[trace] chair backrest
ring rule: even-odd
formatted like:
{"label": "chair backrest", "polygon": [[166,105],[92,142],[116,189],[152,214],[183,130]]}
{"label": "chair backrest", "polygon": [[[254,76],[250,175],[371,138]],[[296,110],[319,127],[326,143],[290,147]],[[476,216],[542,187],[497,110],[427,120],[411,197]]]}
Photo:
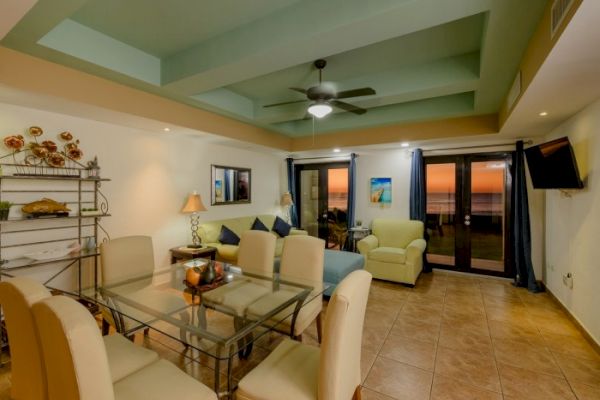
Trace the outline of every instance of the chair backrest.
{"label": "chair backrest", "polygon": [[255,230],[244,231],[241,237],[238,254],[237,263],[245,272],[255,273],[260,275],[269,276],[273,274],[276,239],[274,235],[268,232]]}
{"label": "chair backrest", "polygon": [[372,231],[379,241],[379,246],[386,247],[406,248],[414,239],[422,239],[424,234],[424,225],[422,221],[414,220],[386,219],[374,219],[372,223]]}
{"label": "chair backrest", "polygon": [[372,275],[363,269],[351,273],[337,286],[329,302],[324,327],[324,337],[321,346],[321,353],[319,370],[318,393],[318,400],[352,399],[355,390],[361,384],[360,365],[363,324]]}
{"label": "chair backrest", "polygon": [[154,260],[152,238],[148,236],[130,236],[113,239],[106,243],[102,243],[100,247],[102,278],[105,285],[123,281],[133,278],[152,274],[154,270]]}
{"label": "chair backrest", "polygon": [[31,306],[38,301],[51,297],[50,292],[40,283],[27,277],[14,277],[0,283],[0,304],[3,309],[9,340],[11,359],[11,398],[18,399],[47,399],[47,384],[39,335],[33,317]]}
{"label": "chair backrest", "polygon": [[291,235],[285,237],[281,256],[280,271],[281,275],[287,278],[295,278],[304,279],[312,281],[322,281],[323,277],[325,240],[305,235]]}
{"label": "chair backrest", "polygon": [[48,399],[53,400],[75,399],[98,400],[109,400],[114,399],[114,393],[106,351],[97,323],[90,313],[78,302],[65,296],[55,296],[35,303],[32,307],[34,317],[38,327],[48,383]]}

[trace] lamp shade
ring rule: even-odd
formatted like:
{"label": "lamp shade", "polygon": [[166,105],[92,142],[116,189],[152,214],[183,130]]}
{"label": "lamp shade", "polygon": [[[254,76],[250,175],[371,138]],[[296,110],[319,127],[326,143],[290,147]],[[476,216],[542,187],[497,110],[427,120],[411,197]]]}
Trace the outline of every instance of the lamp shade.
{"label": "lamp shade", "polygon": [[286,192],[282,195],[281,200],[281,205],[284,206],[288,206],[293,204],[293,201],[290,193],[288,192]]}
{"label": "lamp shade", "polygon": [[206,211],[206,209],[199,194],[195,192],[189,194],[187,201],[185,205],[181,211],[183,213],[193,213],[201,211]]}

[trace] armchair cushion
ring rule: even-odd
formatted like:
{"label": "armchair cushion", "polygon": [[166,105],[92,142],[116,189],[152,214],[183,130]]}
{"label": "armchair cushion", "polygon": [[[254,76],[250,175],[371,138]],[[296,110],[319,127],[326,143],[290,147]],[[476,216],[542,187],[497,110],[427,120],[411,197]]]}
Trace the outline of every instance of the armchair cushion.
{"label": "armchair cushion", "polygon": [[423,238],[424,230],[424,224],[420,221],[401,220],[389,219],[375,219],[372,224],[373,235],[379,239],[379,246],[389,247],[406,248],[414,239]]}
{"label": "armchair cushion", "polygon": [[379,245],[379,241],[377,237],[373,235],[369,235],[358,242],[357,245],[359,252],[365,256],[367,256],[371,250],[376,249]]}
{"label": "armchair cushion", "polygon": [[369,259],[372,260],[390,263],[400,264],[404,264],[406,259],[406,252],[404,249],[391,247],[378,247],[378,248],[371,250],[368,255]]}

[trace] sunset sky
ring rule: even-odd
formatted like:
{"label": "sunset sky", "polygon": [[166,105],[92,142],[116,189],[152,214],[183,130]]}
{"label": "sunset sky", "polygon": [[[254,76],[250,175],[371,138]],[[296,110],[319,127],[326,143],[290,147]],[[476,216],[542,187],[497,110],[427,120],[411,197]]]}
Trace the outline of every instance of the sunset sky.
{"label": "sunset sky", "polygon": [[338,193],[342,192],[347,192],[348,188],[348,168],[340,168],[338,169],[328,169],[328,191],[331,192]]}
{"label": "sunset sky", "polygon": [[[472,163],[472,193],[499,193],[503,192],[504,186],[504,179],[505,169],[500,167],[501,161],[491,161],[489,162],[480,162]],[[448,164],[431,164],[427,165],[427,191],[434,193],[455,193],[455,164],[450,163]]]}

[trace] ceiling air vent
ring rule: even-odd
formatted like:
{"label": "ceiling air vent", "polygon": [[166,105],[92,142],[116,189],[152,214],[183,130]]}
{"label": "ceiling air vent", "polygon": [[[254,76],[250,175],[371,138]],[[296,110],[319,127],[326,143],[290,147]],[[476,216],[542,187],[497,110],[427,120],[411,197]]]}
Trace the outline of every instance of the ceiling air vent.
{"label": "ceiling air vent", "polygon": [[563,22],[567,14],[574,2],[574,0],[554,0],[551,10],[551,38],[553,38],[559,29]]}

